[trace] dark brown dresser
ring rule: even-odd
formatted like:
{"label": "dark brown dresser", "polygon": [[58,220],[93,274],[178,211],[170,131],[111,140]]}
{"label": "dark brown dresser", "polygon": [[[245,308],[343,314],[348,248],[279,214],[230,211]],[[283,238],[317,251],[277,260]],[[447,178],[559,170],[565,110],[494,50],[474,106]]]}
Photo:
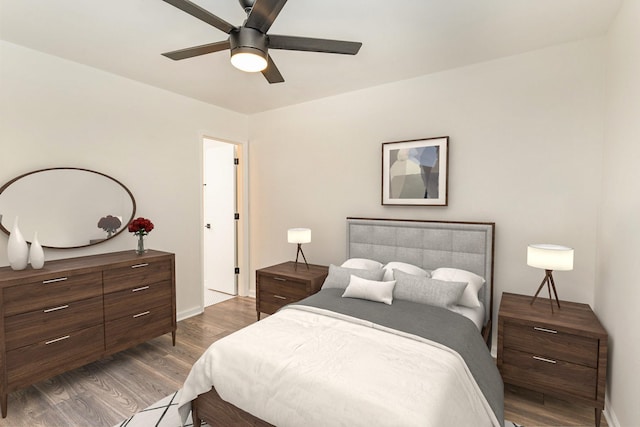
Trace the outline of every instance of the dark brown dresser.
{"label": "dark brown dresser", "polygon": [[260,313],[273,314],[280,308],[287,304],[298,301],[319,291],[328,273],[328,266],[309,264],[309,268],[303,263],[298,263],[297,269],[294,262],[287,262],[260,269],[256,271],[256,308],[258,321],[260,317]]}
{"label": "dark brown dresser", "polygon": [[522,387],[567,400],[595,407],[595,425],[599,427],[604,404],[607,363],[607,334],[588,304],[560,301],[561,309],[556,308],[552,314],[548,299],[538,298],[534,304],[530,305],[531,297],[503,292],[498,319],[498,367],[505,383]]}
{"label": "dark brown dresser", "polygon": [[0,384],[2,416],[6,417],[8,393],[75,368],[169,332],[175,346],[176,322],[175,276],[175,254],[151,250],[140,256],[130,250],[47,262],[43,269],[14,271],[7,267],[0,268],[0,353],[1,379]]}

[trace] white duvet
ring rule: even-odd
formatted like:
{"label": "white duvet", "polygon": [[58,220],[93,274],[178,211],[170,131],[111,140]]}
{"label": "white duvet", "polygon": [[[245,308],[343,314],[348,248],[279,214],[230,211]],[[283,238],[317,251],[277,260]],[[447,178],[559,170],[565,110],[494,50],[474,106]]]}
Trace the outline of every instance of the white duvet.
{"label": "white duvet", "polygon": [[312,307],[291,306],[216,342],[194,364],[181,392],[179,408],[184,420],[190,411],[190,400],[214,387],[222,399],[276,426],[475,426],[499,426],[503,423],[498,421],[461,357],[456,353],[436,343],[357,319]]}

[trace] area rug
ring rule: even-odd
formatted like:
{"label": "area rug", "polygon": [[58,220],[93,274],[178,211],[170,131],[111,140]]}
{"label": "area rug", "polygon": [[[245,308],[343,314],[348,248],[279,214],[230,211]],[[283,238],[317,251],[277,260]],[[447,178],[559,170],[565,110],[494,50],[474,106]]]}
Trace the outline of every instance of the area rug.
{"label": "area rug", "polygon": [[[135,414],[129,418],[115,425],[114,427],[180,427],[182,426],[179,414],[177,409],[178,399],[178,392],[175,392]],[[189,427],[193,426],[191,415],[189,415],[184,427]],[[202,423],[203,427],[208,424]]]}
{"label": "area rug", "polygon": [[[181,427],[181,421],[177,409],[178,393],[177,391],[143,410],[135,414],[131,417],[114,426],[115,427]],[[525,427],[508,421],[505,421],[505,427]],[[193,425],[190,414],[184,427],[192,427]],[[203,426],[209,425],[202,422]]]}

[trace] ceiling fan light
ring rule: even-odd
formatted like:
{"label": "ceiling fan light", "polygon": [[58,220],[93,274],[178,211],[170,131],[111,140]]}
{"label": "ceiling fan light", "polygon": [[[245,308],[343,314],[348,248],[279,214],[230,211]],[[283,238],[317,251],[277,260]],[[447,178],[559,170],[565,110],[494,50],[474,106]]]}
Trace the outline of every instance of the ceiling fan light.
{"label": "ceiling fan light", "polygon": [[267,61],[265,55],[260,55],[261,51],[257,50],[254,52],[249,52],[243,51],[237,52],[233,52],[231,56],[231,62],[233,66],[243,71],[248,72],[259,72],[264,70],[267,66]]}

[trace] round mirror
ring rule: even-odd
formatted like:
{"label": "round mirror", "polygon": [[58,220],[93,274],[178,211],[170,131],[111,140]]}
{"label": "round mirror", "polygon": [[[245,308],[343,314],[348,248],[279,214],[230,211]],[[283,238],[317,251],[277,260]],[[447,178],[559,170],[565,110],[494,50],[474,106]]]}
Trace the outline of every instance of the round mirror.
{"label": "round mirror", "polygon": [[104,242],[125,230],[135,215],[136,204],[133,195],[123,184],[111,177],[91,170],[76,168],[51,168],[34,171],[14,178],[0,188],[0,229],[9,235],[16,218],[21,232],[29,242],[37,231],[39,241],[43,247],[56,248],[79,248]]}

